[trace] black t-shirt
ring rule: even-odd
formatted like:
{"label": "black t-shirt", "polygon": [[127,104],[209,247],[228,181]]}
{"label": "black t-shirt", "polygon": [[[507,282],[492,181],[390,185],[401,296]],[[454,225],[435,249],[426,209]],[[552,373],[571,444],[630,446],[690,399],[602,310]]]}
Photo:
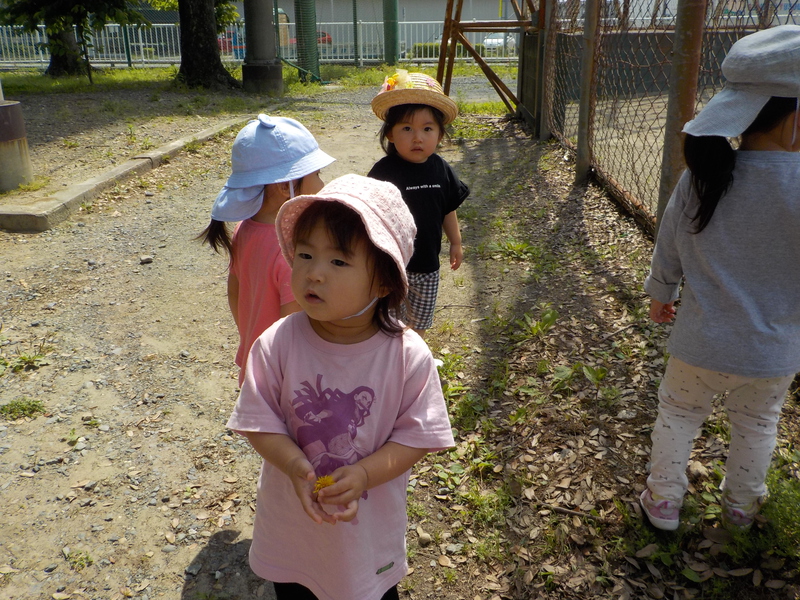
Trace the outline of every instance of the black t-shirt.
{"label": "black t-shirt", "polygon": [[396,155],[387,155],[376,163],[367,176],[389,182],[397,186],[415,221],[417,228],[413,255],[407,267],[407,272],[420,273],[432,273],[439,269],[439,253],[441,249],[442,227],[445,215],[457,209],[467,197],[470,191],[467,185],[460,181],[448,163],[436,154],[432,154],[425,163],[418,164],[409,162]]}

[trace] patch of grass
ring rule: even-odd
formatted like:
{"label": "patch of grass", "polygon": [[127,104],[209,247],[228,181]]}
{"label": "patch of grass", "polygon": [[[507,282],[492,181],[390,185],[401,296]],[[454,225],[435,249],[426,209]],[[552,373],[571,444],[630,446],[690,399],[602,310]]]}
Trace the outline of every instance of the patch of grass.
{"label": "patch of grass", "polygon": [[523,314],[523,318],[515,320],[516,329],[513,335],[513,339],[519,344],[529,340],[540,339],[547,335],[557,321],[559,316],[558,312],[554,309],[550,308],[550,304],[544,304],[540,307],[541,311],[539,319],[535,319],[527,312]]}
{"label": "patch of grass", "polygon": [[18,188],[16,190],[12,190],[5,192],[0,192],[0,196],[13,193],[18,191],[31,192],[37,191],[49,185],[50,181],[50,177],[35,177],[32,182],[19,184]]}
{"label": "patch of grass", "polygon": [[25,397],[23,397],[0,406],[0,415],[10,420],[17,420],[21,418],[31,418],[37,415],[45,412],[44,404],[39,400],[35,400]]}
{"label": "patch of grass", "polygon": [[455,324],[451,319],[447,319],[442,321],[437,324],[436,329],[437,334],[441,335],[446,336],[452,335],[455,331]]}
{"label": "patch of grass", "polygon": [[202,143],[196,139],[189,140],[184,146],[184,150],[190,154],[194,154],[199,153],[202,147]]}
{"label": "patch of grass", "polygon": [[503,542],[498,533],[491,531],[484,534],[472,545],[472,549],[479,561],[487,563],[492,561],[503,562],[505,555]]}
{"label": "patch of grass", "polygon": [[460,395],[451,410],[451,416],[454,426],[463,431],[473,430],[476,428],[478,421],[486,416],[488,408],[488,403],[485,396],[467,392],[466,394]]}
{"label": "patch of grass", "polygon": [[22,371],[28,371],[35,370],[45,365],[49,364],[46,359],[46,354],[52,350],[52,347],[48,345],[46,339],[42,339],[39,343],[34,345],[29,352],[23,352],[19,350],[12,356],[0,354],[0,377],[7,371],[14,373]]}
{"label": "patch of grass", "polygon": [[84,551],[75,551],[68,554],[66,558],[72,569],[76,571],[80,571],[93,564],[93,560],[89,553]]}
{"label": "patch of grass", "polygon": [[511,503],[511,498],[503,485],[496,489],[481,489],[478,484],[474,483],[465,491],[459,492],[459,500],[469,508],[469,514],[475,523],[491,526],[503,520],[505,511]]}
{"label": "patch of grass", "polygon": [[134,68],[101,70],[93,73],[93,84],[89,83],[88,78],[84,76],[69,76],[54,78],[44,75],[39,69],[22,69],[3,74],[3,85],[6,95],[21,94],[49,94],[104,91],[122,89],[132,89],[155,86],[164,88],[170,85],[177,72],[175,66],[166,68],[140,69]]}
{"label": "patch of grass", "polygon": [[[450,137],[455,140],[474,139],[486,139],[499,136],[495,129],[491,124],[462,117],[454,122],[451,126]],[[464,113],[467,112],[465,108]]]}
{"label": "patch of grass", "polygon": [[498,100],[499,101],[485,102],[458,102],[459,115],[478,115],[499,116],[503,116],[507,114],[508,110],[504,103]]}
{"label": "patch of grass", "polygon": [[424,504],[420,502],[415,501],[409,498],[407,504],[407,512],[410,519],[414,519],[419,520],[423,519],[429,516],[428,510]]}

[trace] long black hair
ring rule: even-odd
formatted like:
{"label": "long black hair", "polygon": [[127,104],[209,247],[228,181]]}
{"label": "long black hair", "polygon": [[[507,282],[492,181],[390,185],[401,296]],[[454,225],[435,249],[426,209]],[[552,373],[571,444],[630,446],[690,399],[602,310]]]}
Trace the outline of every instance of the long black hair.
{"label": "long black hair", "polygon": [[[696,225],[695,233],[700,233],[709,223],[719,202],[733,184],[736,153],[727,138],[719,136],[694,136],[687,134],[684,143],[684,157],[691,176],[691,184],[698,197],[699,207],[692,220]],[[765,105],[756,118],[742,135],[768,132],[777,126],[780,122],[797,109],[797,98],[772,97]]]}

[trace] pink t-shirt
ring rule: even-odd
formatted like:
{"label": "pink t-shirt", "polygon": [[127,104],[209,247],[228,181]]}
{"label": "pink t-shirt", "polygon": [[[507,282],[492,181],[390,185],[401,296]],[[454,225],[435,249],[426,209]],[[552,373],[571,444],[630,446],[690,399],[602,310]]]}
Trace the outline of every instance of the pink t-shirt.
{"label": "pink t-shirt", "polygon": [[248,219],[238,224],[233,235],[233,258],[231,271],[239,280],[238,323],[240,342],[235,361],[241,368],[239,379],[239,386],[243,383],[246,358],[252,344],[259,335],[280,318],[280,307],[294,300],[291,288],[291,269],[281,253],[274,224],[261,223]]}
{"label": "pink t-shirt", "polygon": [[[304,451],[319,477],[341,466],[354,463],[391,441],[410,447],[438,450],[455,445],[438,375],[429,347],[411,329],[396,338],[380,333],[363,342],[346,346],[322,340],[313,330],[305,313],[295,313],[273,325],[252,346],[243,387],[227,427],[238,432],[251,431],[288,434]],[[321,600],[377,600],[407,573],[405,532],[407,527],[406,498],[409,472],[369,491],[360,501],[355,522],[317,525],[305,514],[287,476],[264,460],[260,473],[250,564],[255,574],[270,581],[299,583],[307,587]]]}

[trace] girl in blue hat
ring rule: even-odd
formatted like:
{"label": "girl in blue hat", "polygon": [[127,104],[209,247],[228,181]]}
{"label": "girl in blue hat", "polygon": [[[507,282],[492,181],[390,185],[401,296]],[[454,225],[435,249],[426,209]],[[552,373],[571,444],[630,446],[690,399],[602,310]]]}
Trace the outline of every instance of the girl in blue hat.
{"label": "girl in blue hat", "polygon": [[[323,186],[319,171],[335,160],[320,149],[312,134],[300,123],[293,119],[260,114],[257,119],[248,123],[237,135],[232,148],[232,173],[214,202],[210,224],[198,237],[218,252],[225,252],[230,258],[227,292],[229,305],[240,335],[240,342],[235,363],[240,367],[239,386],[244,380],[247,354],[256,338],[278,319],[300,309],[291,292],[291,269],[281,254],[275,229],[275,219],[278,211],[285,202],[296,195],[317,193]],[[239,222],[231,237],[226,222]]]}
{"label": "girl in blue hat", "polygon": [[[800,366],[800,196],[800,26],[785,25],[748,35],[735,43],[721,65],[727,84],[683,130],[686,135],[684,152],[688,169],[679,181],[661,220],[650,273],[643,285],[651,298],[650,318],[658,323],[675,322],[668,344],[669,362],[659,388],[658,416],[653,430],[650,474],[640,500],[644,512],[655,527],[666,530],[678,529],[681,505],[688,486],[686,471],[696,433],[713,409],[712,399],[721,393],[730,422],[730,447],[721,488],[722,521],[732,529],[750,528],[767,494],[765,482],[777,436],[777,426],[788,387]],[[727,138],[741,138],[735,151]],[[677,313],[674,304],[680,294],[682,301]]]}

